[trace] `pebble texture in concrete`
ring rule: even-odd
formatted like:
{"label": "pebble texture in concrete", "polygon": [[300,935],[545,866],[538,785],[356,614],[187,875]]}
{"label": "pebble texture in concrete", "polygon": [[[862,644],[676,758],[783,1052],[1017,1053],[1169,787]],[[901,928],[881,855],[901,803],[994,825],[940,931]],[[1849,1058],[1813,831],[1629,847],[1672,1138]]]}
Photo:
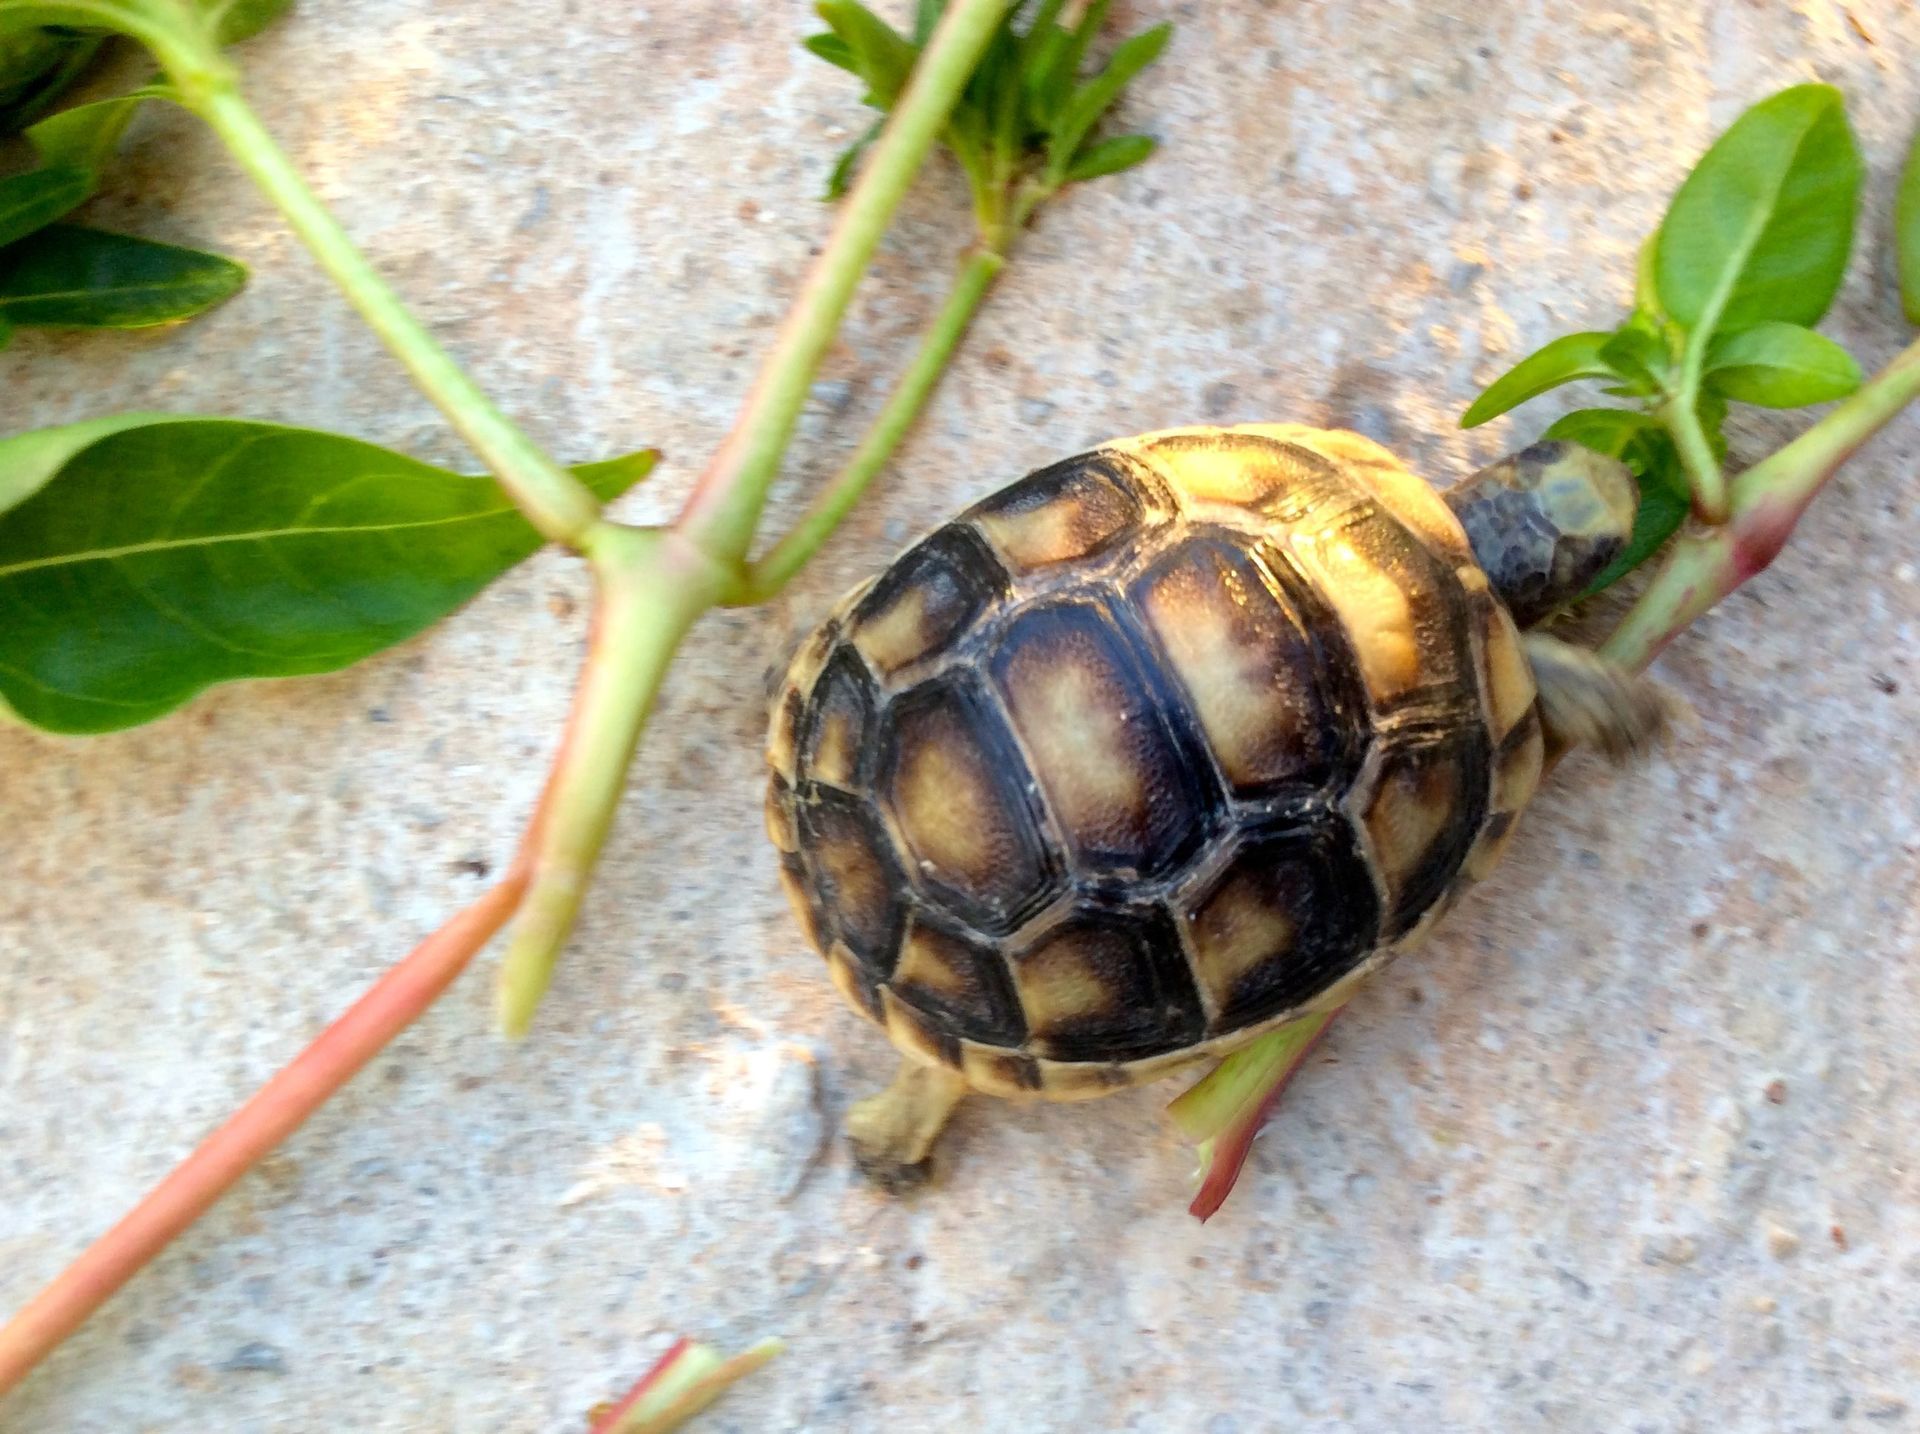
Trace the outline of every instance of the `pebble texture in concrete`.
{"label": "pebble texture in concrete", "polygon": [[[966,1109],[935,1194],[899,1205],[858,1185],[834,1133],[844,1107],[891,1072],[884,1041],[843,1009],[787,917],[760,824],[761,672],[785,641],[918,530],[1025,469],[1108,436],[1195,420],[1300,419],[1360,428],[1442,481],[1536,433],[1571,397],[1464,436],[1452,421],[1479,385],[1549,335],[1617,319],[1639,240],[1716,129],[1761,95],[1813,76],[1843,85],[1873,173],[1853,275],[1829,329],[1875,366],[1909,339],[1892,299],[1889,205],[1896,156],[1920,116],[1920,11],[1901,0],[1271,0],[1214,6],[1131,0],[1128,25],[1175,17],[1180,34],[1125,116],[1167,141],[1162,156],[1045,214],[894,472],[782,601],[703,623],[671,678],[576,943],[530,1042],[510,1048],[490,1031],[490,961],[0,1409],[15,1431],[568,1431],[682,1330],[731,1346],[777,1331],[792,1353],[704,1420],[711,1431],[1920,1430],[1920,660],[1920,422],[1906,418],[1849,466],[1774,570],[1687,636],[1661,666],[1702,720],[1670,757],[1629,775],[1571,762],[1539,800],[1504,871],[1354,1006],[1285,1105],[1224,1214],[1202,1229],[1183,1213],[1191,1167],[1152,1088],[1083,1107]],[[544,554],[423,639],[338,677],[220,691],[146,730],[80,743],[0,731],[0,1307],[23,1301],[392,960],[501,868],[534,797],[581,651],[587,589],[577,565]],[[569,459],[658,443],[669,461],[625,513],[667,514],[721,434],[829,217],[816,198],[835,148],[865,123],[849,81],[801,53],[802,5],[359,2],[305,7],[243,56],[268,123],[428,322],[538,435]],[[136,406],[253,415],[346,430],[448,462],[461,451],[203,132],[163,110],[143,116],[95,219],[242,254],[254,286],[207,321],[167,335],[19,338],[0,362],[7,431]],[[877,403],[964,238],[962,186],[944,166],[915,192],[817,392],[775,521],[831,470]],[[1759,454],[1799,420],[1744,416],[1737,452]]]}

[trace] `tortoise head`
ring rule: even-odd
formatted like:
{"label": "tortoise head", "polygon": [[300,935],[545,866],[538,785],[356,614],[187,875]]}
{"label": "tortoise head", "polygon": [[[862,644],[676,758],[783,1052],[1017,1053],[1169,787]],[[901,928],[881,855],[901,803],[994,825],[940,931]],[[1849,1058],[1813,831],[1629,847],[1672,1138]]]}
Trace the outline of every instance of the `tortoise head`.
{"label": "tortoise head", "polygon": [[1506,457],[1457,483],[1444,495],[1495,591],[1521,626],[1532,625],[1575,597],[1621,553],[1631,536],[1637,505],[1636,483],[1626,465],[1574,443],[1546,440]]}

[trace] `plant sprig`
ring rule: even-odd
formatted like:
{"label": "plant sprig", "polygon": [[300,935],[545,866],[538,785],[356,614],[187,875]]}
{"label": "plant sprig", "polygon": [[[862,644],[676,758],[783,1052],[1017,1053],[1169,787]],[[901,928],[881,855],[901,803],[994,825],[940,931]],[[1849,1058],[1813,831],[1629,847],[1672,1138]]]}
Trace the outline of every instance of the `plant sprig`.
{"label": "plant sprig", "polygon": [[[1794,409],[1843,398],[1862,382],[1858,364],[1838,345],[1814,331],[1839,289],[1851,250],[1863,170],[1840,93],[1828,85],[1799,85],[1748,109],[1713,145],[1679,188],[1659,228],[1642,247],[1633,310],[1616,330],[1565,335],[1526,357],[1484,391],[1460,420],[1473,428],[1565,383],[1602,379],[1611,395],[1640,401],[1637,410],[1586,410],[1554,436],[1570,437],[1627,461],[1642,484],[1643,504],[1629,562],[1615,563],[1597,587],[1615,581],[1657,551],[1679,527],[1689,506],[1708,522],[1723,522],[1728,514],[1723,428],[1729,401]],[[1624,411],[1629,417],[1611,420],[1594,415]]]}
{"label": "plant sprig", "polygon": [[[1158,142],[1144,133],[1095,138],[1095,129],[1132,80],[1159,58],[1172,36],[1172,25],[1161,24],[1119,43],[1104,67],[1082,74],[1092,40],[1104,22],[1111,0],[1094,0],[1071,26],[1060,23],[1065,0],[1040,0],[1024,23],[1008,23],[996,35],[948,119],[940,140],[967,174],[982,242],[1001,249],[1038,207],[1067,184],[1124,172],[1150,157]],[[857,0],[821,0],[816,9],[830,29],[803,42],[812,53],[861,79],[868,86],[863,102],[884,111],[890,108],[927,41],[938,5],[920,3],[912,36],[903,36]],[[828,180],[828,198],[843,195],[862,156],[878,131],[877,125],[844,152]]]}

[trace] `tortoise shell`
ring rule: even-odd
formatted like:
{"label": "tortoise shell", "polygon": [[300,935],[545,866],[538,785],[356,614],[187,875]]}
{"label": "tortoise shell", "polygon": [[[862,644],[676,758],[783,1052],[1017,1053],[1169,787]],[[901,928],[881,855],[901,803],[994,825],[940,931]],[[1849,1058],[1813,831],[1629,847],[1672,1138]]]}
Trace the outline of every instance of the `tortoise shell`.
{"label": "tortoise shell", "polygon": [[846,596],[796,651],[772,707],[767,818],[792,906],[842,992],[909,1056],[953,1068],[984,1093],[1068,1098],[1097,1094],[1233,1047],[1309,1008],[1338,1004],[1355,981],[1417,937],[1464,885],[1490,870],[1539,777],[1543,746],[1532,675],[1516,630],[1439,495],[1371,441],[1347,432],[1261,425],[1170,430],[1115,442],[1033,473],[966,510]]}

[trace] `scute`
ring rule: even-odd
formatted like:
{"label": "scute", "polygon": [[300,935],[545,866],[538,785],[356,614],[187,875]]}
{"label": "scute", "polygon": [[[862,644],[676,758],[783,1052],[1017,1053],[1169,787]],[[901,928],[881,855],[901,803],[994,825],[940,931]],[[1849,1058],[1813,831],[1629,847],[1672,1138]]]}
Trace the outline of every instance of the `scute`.
{"label": "scute", "polygon": [[1237,793],[1251,797],[1289,787],[1309,792],[1322,787],[1353,760],[1365,739],[1354,723],[1359,713],[1342,709],[1327,693],[1319,650],[1271,574],[1228,535],[1204,533],[1173,548],[1134,584],[1131,596],[1179,685],[1222,772]]}
{"label": "scute", "polygon": [[1487,809],[1488,757],[1485,729],[1464,726],[1442,735],[1423,734],[1388,745],[1359,815],[1371,851],[1372,867],[1386,893],[1387,913],[1381,936],[1388,941],[1405,934],[1447,892],[1482,826]]}
{"label": "scute", "polygon": [[892,967],[901,919],[901,877],[889,844],[866,804],[829,789],[817,789],[799,804],[799,823],[806,866],[832,936],[845,943],[863,965],[883,977]]}
{"label": "scute", "polygon": [[1358,518],[1327,528],[1289,530],[1284,549],[1336,613],[1358,657],[1375,710],[1384,714],[1434,688],[1463,688],[1472,677],[1465,662],[1460,622],[1462,601],[1457,582],[1399,523],[1379,513],[1363,512]]}
{"label": "scute", "polygon": [[1011,572],[1033,572],[1098,554],[1129,533],[1144,519],[1144,509],[1115,460],[1096,453],[1063,461],[1025,477],[976,505],[967,516]]}
{"label": "scute", "polygon": [[1184,899],[1179,913],[1196,976],[1210,1016],[1210,1032],[1238,1030],[1302,1004],[1360,964],[1374,948],[1379,932],[1379,903],[1371,878],[1346,824],[1330,821],[1324,829],[1255,832],[1242,839],[1228,864]]}
{"label": "scute", "polygon": [[1165,912],[1154,909],[1120,911],[1091,908],[1078,911],[1011,956],[1012,975],[1030,1036],[1030,1046],[1040,1055],[1056,1061],[1100,1061],[1132,1059],[1188,1045],[1201,1034],[1203,1016]]}
{"label": "scute", "polygon": [[921,913],[909,920],[898,964],[889,986],[905,1003],[938,1015],[958,1036],[1002,1047],[1018,1046],[1024,1038],[1024,1023],[1003,957],[995,945],[943,927]]}
{"label": "scute", "polygon": [[1030,605],[1008,625],[992,657],[991,670],[1033,774],[1078,869],[1101,874],[1153,875],[1166,871],[1203,839],[1218,801],[1171,726],[1171,708],[1105,606],[1088,600]]}
{"label": "scute", "polygon": [[817,682],[804,720],[800,740],[799,774],[802,779],[828,784],[847,791],[856,790],[860,770],[871,748],[875,700],[873,684],[859,655],[845,644],[828,661]]}
{"label": "scute", "polygon": [[984,932],[1008,933],[1047,900],[1058,879],[1025,788],[1022,763],[996,709],[964,674],[923,683],[896,701],[883,724],[891,733],[883,742],[878,789],[916,871],[918,884],[936,893],[965,920]]}
{"label": "scute", "polygon": [[1234,519],[1236,509],[1268,515],[1285,522],[1315,521],[1352,506],[1358,496],[1351,479],[1321,455],[1304,446],[1241,430],[1170,430],[1129,440],[1119,446],[1153,466],[1193,516]]}
{"label": "scute", "polygon": [[963,527],[949,524],[907,551],[876,583],[852,614],[848,629],[852,642],[876,673],[886,677],[947,648],[972,623],[1004,586],[1004,575],[973,533]]}

